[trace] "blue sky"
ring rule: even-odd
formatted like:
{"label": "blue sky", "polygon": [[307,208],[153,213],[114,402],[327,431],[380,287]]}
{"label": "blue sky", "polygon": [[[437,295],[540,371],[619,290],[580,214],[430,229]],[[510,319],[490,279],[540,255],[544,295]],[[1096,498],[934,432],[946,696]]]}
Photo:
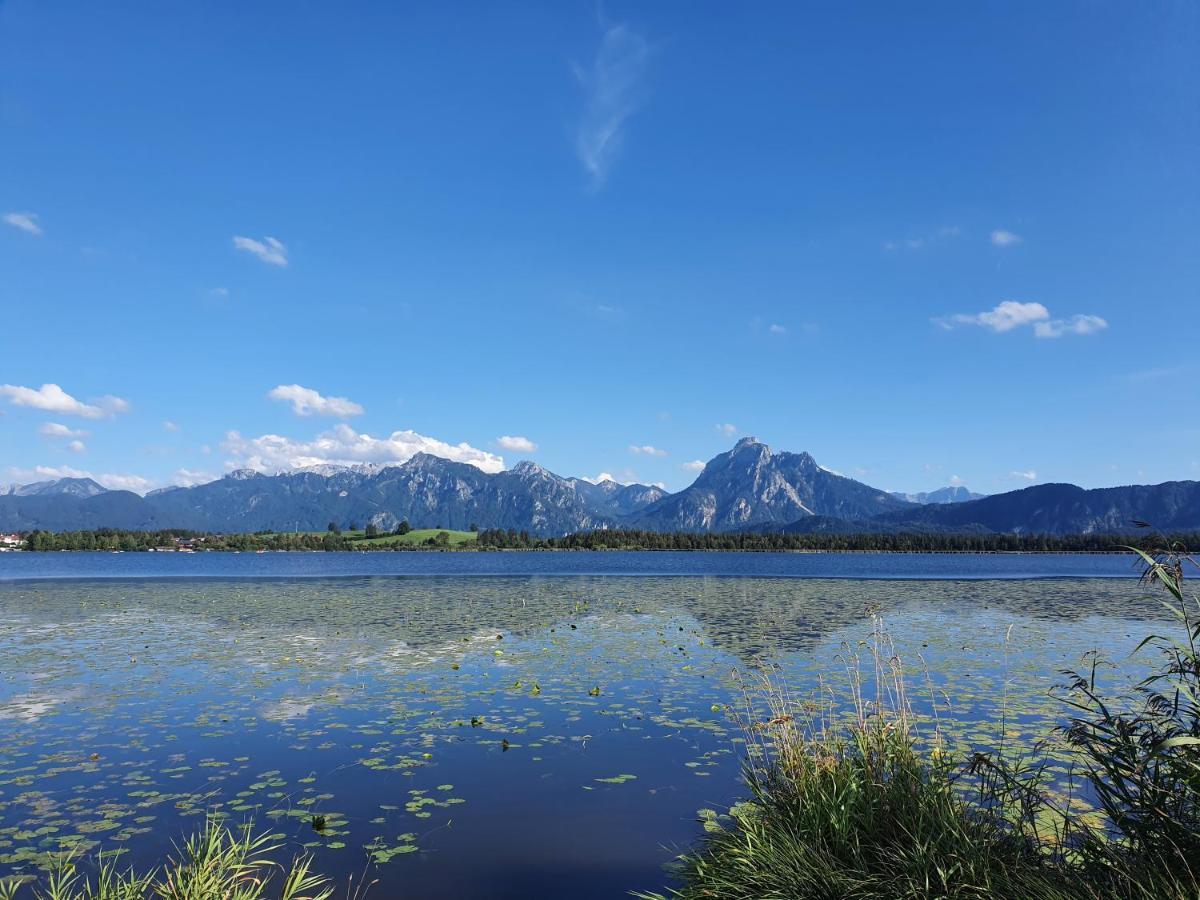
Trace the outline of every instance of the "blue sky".
{"label": "blue sky", "polygon": [[704,461],[745,433],[886,489],[920,490],[956,481],[989,493],[1052,480],[1093,486],[1200,477],[1200,429],[1189,405],[1199,369],[1192,321],[1200,304],[1200,10],[1190,3],[658,4],[519,4],[101,3],[7,0],[0,11],[0,482],[78,471],[135,489],[208,478],[245,464],[271,470],[321,460],[393,461],[423,447],[493,469],[529,457],[562,474],[687,485]]}

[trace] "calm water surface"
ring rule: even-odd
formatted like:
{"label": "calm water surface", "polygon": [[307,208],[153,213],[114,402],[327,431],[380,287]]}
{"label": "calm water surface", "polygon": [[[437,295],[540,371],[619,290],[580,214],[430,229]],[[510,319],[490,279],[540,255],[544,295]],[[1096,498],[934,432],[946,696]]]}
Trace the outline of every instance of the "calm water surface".
{"label": "calm water surface", "polygon": [[[662,866],[702,833],[696,810],[726,807],[740,796],[738,733],[724,708],[737,696],[733,671],[776,662],[803,691],[823,673],[838,677],[838,654],[870,633],[869,609],[881,612],[914,670],[927,661],[935,684],[953,703],[942,719],[962,744],[994,743],[1006,692],[1009,738],[1035,741],[1062,713],[1047,693],[1064,669],[1095,648],[1121,663],[1113,682],[1139,674],[1128,654],[1162,607],[1134,581],[1127,558],[1107,556],[961,556],[642,553],[454,554],[63,554],[0,555],[0,875],[34,870],[48,850],[125,848],[129,863],[154,865],[177,838],[214,813],[279,834],[291,854],[310,848],[321,870],[340,879],[367,870],[377,897],[611,897],[668,883]],[[312,814],[326,817],[324,832],[312,829]]]}

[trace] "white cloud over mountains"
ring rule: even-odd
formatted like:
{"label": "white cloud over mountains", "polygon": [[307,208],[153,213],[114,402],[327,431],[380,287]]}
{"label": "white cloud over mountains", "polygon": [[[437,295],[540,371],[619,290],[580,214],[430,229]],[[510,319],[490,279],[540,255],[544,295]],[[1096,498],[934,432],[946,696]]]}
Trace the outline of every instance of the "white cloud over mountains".
{"label": "white cloud over mountains", "polygon": [[957,314],[933,319],[934,323],[945,330],[952,330],[960,326],[980,326],[1001,334],[1026,326],[1032,326],[1034,335],[1039,338],[1056,338],[1066,335],[1087,335],[1096,333],[1108,327],[1107,321],[1099,316],[1083,314],[1077,314],[1065,319],[1053,319],[1047,307],[1041,303],[1005,300],[990,310],[973,314]]}
{"label": "white cloud over mountains", "polygon": [[524,436],[518,436],[502,435],[496,439],[496,443],[503,449],[515,452],[532,453],[537,450],[537,444]]}
{"label": "white cloud over mountains", "polygon": [[110,490],[126,490],[141,494],[155,487],[155,482],[139,475],[107,473],[97,475],[89,471],[76,469],[69,466],[39,466],[29,469],[11,468],[7,471],[11,477],[22,483],[39,480],[47,480],[65,478],[90,478]]}
{"label": "white cloud over mountains", "polygon": [[262,241],[242,236],[233,236],[233,244],[236,249],[250,253],[265,263],[280,267],[286,267],[288,263],[288,251],[285,245],[276,238],[268,236]]}
{"label": "white cloud over mountains", "polygon": [[668,455],[668,451],[651,445],[629,445],[629,452],[639,455],[645,455],[657,457],[664,457]]}
{"label": "white cloud over mountains", "polygon": [[277,386],[268,393],[268,398],[290,403],[296,415],[304,417],[317,415],[346,418],[363,414],[364,410],[361,405],[345,397],[325,397],[315,390],[296,384]]}
{"label": "white cloud over mountains", "polygon": [[454,445],[408,430],[395,431],[381,439],[357,432],[347,424],[340,424],[308,441],[270,434],[248,439],[236,431],[228,432],[222,447],[229,456],[225,466],[230,469],[248,468],[269,472],[276,472],[328,463],[347,465],[368,462],[399,465],[419,453],[426,453],[443,458],[473,465],[485,472],[494,473],[504,470],[504,457],[461,443]]}
{"label": "white cloud over mountains", "polygon": [[93,419],[109,418],[121,413],[129,412],[130,406],[129,402],[119,397],[107,395],[89,403],[85,403],[68,394],[58,384],[48,383],[36,389],[28,387],[6,384],[0,385],[0,395],[6,398],[13,405]]}

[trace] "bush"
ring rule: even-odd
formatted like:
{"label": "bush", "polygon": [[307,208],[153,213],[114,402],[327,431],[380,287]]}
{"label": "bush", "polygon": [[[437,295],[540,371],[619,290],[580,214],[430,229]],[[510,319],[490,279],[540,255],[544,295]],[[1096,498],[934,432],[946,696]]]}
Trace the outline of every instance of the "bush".
{"label": "bush", "polygon": [[679,898],[1057,898],[1197,898],[1200,891],[1200,605],[1184,598],[1182,552],[1141,552],[1146,580],[1165,587],[1185,635],[1182,641],[1154,634],[1137,646],[1157,649],[1162,665],[1128,697],[1104,698],[1097,684],[1095,664],[1086,676],[1072,675],[1063,698],[1073,712],[1063,731],[1082,774],[1071,777],[1070,794],[1082,787],[1099,803],[1102,823],[1056,801],[1047,783],[1047,762],[1031,764],[981,752],[958,764],[946,755],[936,732],[927,740],[916,732],[900,661],[877,619],[871,647],[876,697],[866,700],[858,657],[847,650],[851,717],[839,718],[832,706],[799,701],[767,673],[744,693],[744,711],[739,714],[748,744],[745,775],[751,799],[732,808],[728,816],[702,810],[706,839],[678,860]]}

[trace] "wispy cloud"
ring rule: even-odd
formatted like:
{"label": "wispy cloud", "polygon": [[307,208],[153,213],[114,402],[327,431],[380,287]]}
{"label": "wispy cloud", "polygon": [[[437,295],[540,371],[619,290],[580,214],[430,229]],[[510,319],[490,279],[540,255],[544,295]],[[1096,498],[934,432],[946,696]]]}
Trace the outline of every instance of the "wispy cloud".
{"label": "wispy cloud", "polygon": [[666,450],[649,445],[629,445],[629,452],[639,455],[645,455],[657,457],[664,457],[669,454]]}
{"label": "wispy cloud", "polygon": [[48,422],[41,425],[38,432],[44,436],[59,438],[77,438],[89,436],[89,432],[85,430],[72,429],[67,426],[60,423]]}
{"label": "wispy cloud", "polygon": [[503,449],[515,452],[532,453],[537,450],[537,444],[524,436],[518,436],[502,435],[496,439],[496,443]]}
{"label": "wispy cloud", "polygon": [[584,109],[575,134],[576,153],[594,188],[602,186],[622,147],[626,123],[643,102],[643,83],[650,53],[649,43],[642,36],[624,23],[606,27],[596,55],[589,66],[574,65],[574,73],[585,92]]}
{"label": "wispy cloud", "polygon": [[715,430],[722,435],[729,437],[735,435],[738,429],[736,425],[729,423],[724,423],[715,425]]}
{"label": "wispy cloud", "polygon": [[1002,229],[996,229],[991,232],[989,238],[993,245],[1001,247],[1006,247],[1021,243],[1023,241],[1022,237],[1010,231]]}
{"label": "wispy cloud", "polygon": [[974,314],[957,314],[934,318],[933,322],[943,329],[950,330],[960,326],[980,326],[1001,334],[1025,326],[1032,326],[1034,335],[1039,338],[1056,338],[1066,335],[1090,335],[1107,328],[1107,320],[1095,315],[1077,314],[1065,319],[1053,319],[1047,307],[1037,302],[1022,302],[1007,300],[990,310]]}
{"label": "wispy cloud", "polygon": [[768,326],[769,333],[776,335],[785,335],[787,332],[787,328],[780,324],[773,323]]}
{"label": "wispy cloud", "polygon": [[169,420],[163,420],[162,425],[164,430],[170,433],[178,433],[181,429],[177,423]]}
{"label": "wispy cloud", "polygon": [[1009,478],[1016,480],[1031,482],[1036,481],[1037,477],[1037,472],[1034,470],[1014,470],[1009,473]]}
{"label": "wispy cloud", "polygon": [[957,226],[943,226],[933,232],[909,237],[905,239],[892,239],[884,241],[883,250],[890,252],[894,252],[902,250],[913,251],[919,251],[942,240],[959,236],[962,230]]}
{"label": "wispy cloud", "polygon": [[1153,380],[1188,377],[1194,374],[1200,365],[1192,363],[1173,366],[1157,367],[1128,373],[1122,377],[1127,381],[1138,382]]}
{"label": "wispy cloud", "polygon": [[686,471],[693,472],[701,472],[707,464],[702,460],[697,459],[681,464],[680,468]]}
{"label": "wispy cloud", "polygon": [[6,397],[11,404],[69,415],[77,415],[85,418],[96,419],[108,418],[127,411],[131,408],[129,402],[119,397],[107,395],[89,403],[85,403],[68,394],[58,384],[48,383],[37,389],[28,387],[5,384],[0,385],[0,396]]}
{"label": "wispy cloud", "polygon": [[86,450],[86,446],[84,442],[76,439],[69,442],[68,441],[67,448],[73,452],[80,453],[84,452]]}
{"label": "wispy cloud", "polygon": [[377,438],[365,433],[358,433],[347,424],[341,424],[307,442],[273,434],[266,434],[256,438],[246,438],[236,431],[228,432],[222,446],[228,455],[227,468],[249,468],[266,471],[283,471],[326,463],[347,464],[370,462],[399,465],[419,453],[426,453],[454,461],[471,464],[486,472],[494,473],[504,470],[504,457],[461,443],[454,445],[409,430],[395,431],[385,437]]}
{"label": "wispy cloud", "polygon": [[38,222],[38,215],[28,212],[10,212],[3,215],[3,220],[6,224],[36,236],[40,236],[44,233]]}
{"label": "wispy cloud", "polygon": [[265,263],[285,268],[288,264],[288,251],[285,245],[276,238],[268,236],[262,241],[242,236],[233,236],[233,244],[236,249],[242,250],[250,253]]}
{"label": "wispy cloud", "polygon": [[1069,318],[1035,323],[1034,328],[1035,336],[1041,338],[1056,338],[1065,335],[1088,335],[1106,329],[1108,325],[1106,320],[1098,316],[1093,315],[1077,314]]}
{"label": "wispy cloud", "polygon": [[345,418],[360,415],[365,411],[361,405],[345,397],[325,397],[315,390],[295,384],[277,386],[267,394],[270,399],[291,403],[295,415],[306,417],[317,415]]}

